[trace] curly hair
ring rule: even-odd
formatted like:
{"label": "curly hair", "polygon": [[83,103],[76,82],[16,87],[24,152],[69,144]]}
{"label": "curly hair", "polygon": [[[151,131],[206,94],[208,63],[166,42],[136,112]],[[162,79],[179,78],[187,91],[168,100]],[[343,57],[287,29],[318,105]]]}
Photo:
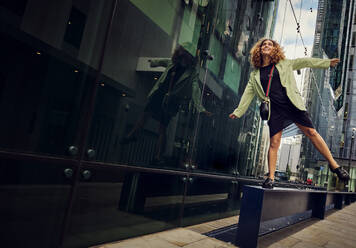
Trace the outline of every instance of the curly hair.
{"label": "curly hair", "polygon": [[261,48],[264,41],[268,40],[272,41],[273,45],[273,49],[271,52],[271,63],[277,64],[275,63],[277,63],[281,60],[285,59],[285,56],[283,50],[277,42],[271,39],[266,38],[262,38],[254,45],[250,51],[250,55],[251,63],[255,68],[259,68],[262,67],[262,59]]}

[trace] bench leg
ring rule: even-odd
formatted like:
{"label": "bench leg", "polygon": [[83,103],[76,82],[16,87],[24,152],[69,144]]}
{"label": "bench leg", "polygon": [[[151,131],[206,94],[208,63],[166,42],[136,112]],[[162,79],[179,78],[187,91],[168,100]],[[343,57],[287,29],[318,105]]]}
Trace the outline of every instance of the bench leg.
{"label": "bench leg", "polygon": [[336,196],[335,205],[335,209],[342,209],[343,205],[343,195],[341,194],[337,194]]}
{"label": "bench leg", "polygon": [[257,247],[258,236],[260,227],[261,213],[262,213],[264,190],[248,187],[244,187],[242,200],[241,203],[240,214],[236,239],[236,243],[239,247],[246,248],[253,248]]}
{"label": "bench leg", "polygon": [[351,200],[350,199],[350,195],[345,195],[345,205],[350,205]]}
{"label": "bench leg", "polygon": [[312,212],[312,217],[315,217],[320,219],[324,219],[325,215],[325,211],[327,195],[326,193],[314,193],[312,196],[313,205]]}

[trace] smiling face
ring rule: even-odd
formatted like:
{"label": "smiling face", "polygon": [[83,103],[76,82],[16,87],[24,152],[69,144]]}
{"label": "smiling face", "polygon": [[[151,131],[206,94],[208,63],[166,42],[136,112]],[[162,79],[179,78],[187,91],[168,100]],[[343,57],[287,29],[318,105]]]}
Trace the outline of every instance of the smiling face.
{"label": "smiling face", "polygon": [[270,55],[273,49],[274,45],[274,43],[270,40],[265,40],[261,45],[261,52],[262,56],[266,56]]}

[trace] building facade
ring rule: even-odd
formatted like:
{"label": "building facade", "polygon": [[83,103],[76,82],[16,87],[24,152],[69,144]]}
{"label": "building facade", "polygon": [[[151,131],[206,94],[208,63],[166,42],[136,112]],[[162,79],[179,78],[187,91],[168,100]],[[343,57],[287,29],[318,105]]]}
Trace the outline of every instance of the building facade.
{"label": "building facade", "polygon": [[291,176],[290,180],[295,181],[298,176],[300,159],[300,154],[301,142],[302,138],[300,134],[295,136],[289,137],[282,139],[282,142],[280,147],[279,156],[278,162],[276,168],[280,171],[285,172],[289,172]]}
{"label": "building facade", "polygon": [[[329,147],[333,155],[336,159],[341,161],[348,157],[351,145],[352,115],[350,111],[352,104],[352,93],[347,89],[351,88],[353,75],[352,71],[353,65],[352,43],[354,38],[352,32],[354,24],[355,14],[355,1],[319,0],[318,8],[318,12],[313,49],[313,56],[323,58],[340,58],[341,62],[337,67],[326,71],[314,69],[307,71],[306,75],[307,85],[305,85],[304,93],[309,112],[312,118],[314,125]],[[313,146],[309,140],[305,139],[303,142],[301,157],[305,168],[316,168],[315,173],[318,180],[319,184],[323,185],[325,180],[329,180],[329,186],[332,181],[328,176],[329,172],[323,168],[328,168],[327,162]],[[352,178],[351,183],[353,186],[355,178]],[[353,174],[353,167],[350,174]]]}
{"label": "building facade", "polygon": [[250,70],[248,51],[260,37],[272,35],[278,1],[232,0],[157,0],[153,1],[123,0],[84,1],[80,0],[49,1],[41,0],[0,1],[0,29],[3,65],[0,74],[0,110],[2,118],[0,132],[0,145],[1,245],[17,247],[84,247],[234,215],[239,211],[241,185],[239,178],[252,175],[258,149],[260,123],[257,102],[252,103],[244,117],[238,120],[231,120],[227,117],[237,105],[245,87]]}

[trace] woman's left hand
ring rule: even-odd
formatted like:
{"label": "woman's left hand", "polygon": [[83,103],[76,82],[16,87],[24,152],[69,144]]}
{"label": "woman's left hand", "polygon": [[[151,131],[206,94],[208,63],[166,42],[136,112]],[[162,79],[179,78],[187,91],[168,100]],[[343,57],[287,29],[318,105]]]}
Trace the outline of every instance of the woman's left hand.
{"label": "woman's left hand", "polygon": [[330,60],[330,67],[335,67],[340,61],[340,59],[338,58],[333,58],[331,59]]}

